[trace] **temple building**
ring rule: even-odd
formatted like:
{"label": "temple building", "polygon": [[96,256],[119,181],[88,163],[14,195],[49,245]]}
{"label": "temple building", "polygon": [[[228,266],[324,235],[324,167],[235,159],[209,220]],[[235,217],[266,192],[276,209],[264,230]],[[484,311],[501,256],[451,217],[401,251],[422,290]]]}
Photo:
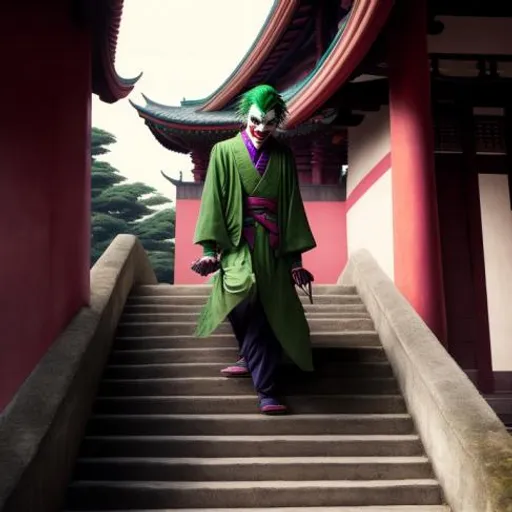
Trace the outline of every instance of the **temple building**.
{"label": "temple building", "polygon": [[367,248],[463,368],[477,371],[478,381],[484,389],[492,389],[492,369],[505,379],[512,368],[512,347],[508,342],[512,319],[507,313],[512,294],[507,277],[512,271],[512,223],[510,204],[509,158],[506,148],[512,120],[506,92],[512,79],[512,49],[510,7],[478,2],[402,2],[362,0],[353,4],[349,1],[276,0],[260,33],[242,61],[224,83],[208,97],[173,107],[155,103],[147,98],[144,106],[133,104],[158,142],[170,150],[192,155],[194,181],[169,180],[177,187],[177,209],[175,283],[197,283],[202,281],[188,266],[200,251],[191,243],[210,149],[214,143],[233,135],[241,128],[235,114],[236,99],[244,91],[260,83],[274,84],[287,100],[291,116],[278,135],[294,149],[307,214],[319,246],[304,256],[318,283],[334,283],[354,250]]}
{"label": "temple building", "polygon": [[[211,96],[172,107],[150,101],[134,107],[160,145],[192,157],[192,179],[171,181],[177,190],[176,285],[158,283],[147,255],[134,234],[120,234],[90,270],[91,165],[90,144],[92,93],[109,103],[128,97],[138,79],[124,79],[115,72],[115,52],[124,0],[29,0],[0,3],[0,45],[2,109],[0,147],[0,511],[7,512],[197,510],[414,510],[420,512],[509,512],[512,508],[512,343],[512,284],[512,99],[512,3],[468,0],[276,0],[254,44],[230,76]],[[242,128],[235,114],[236,99],[255,84],[272,83],[287,98],[290,116],[278,134],[295,152],[303,200],[318,246],[303,259],[316,278],[313,303],[300,294],[309,325],[316,371],[308,376],[284,369],[283,392],[293,414],[279,418],[263,417],[249,379],[225,379],[218,372],[240,354],[228,323],[204,340],[195,336],[196,323],[210,290],[188,267],[200,250],[191,243],[211,147]]]}

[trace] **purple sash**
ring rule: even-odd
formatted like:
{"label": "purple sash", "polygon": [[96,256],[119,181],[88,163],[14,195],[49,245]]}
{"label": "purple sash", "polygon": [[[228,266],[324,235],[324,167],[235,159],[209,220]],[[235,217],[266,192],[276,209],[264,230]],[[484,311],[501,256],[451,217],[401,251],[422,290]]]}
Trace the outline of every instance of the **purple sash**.
{"label": "purple sash", "polygon": [[255,237],[255,223],[257,222],[265,228],[269,235],[269,244],[272,249],[277,249],[279,245],[279,227],[276,220],[277,214],[277,201],[272,199],[251,196],[246,198],[245,218],[252,222],[246,226],[244,221],[243,235],[252,251],[254,249]]}

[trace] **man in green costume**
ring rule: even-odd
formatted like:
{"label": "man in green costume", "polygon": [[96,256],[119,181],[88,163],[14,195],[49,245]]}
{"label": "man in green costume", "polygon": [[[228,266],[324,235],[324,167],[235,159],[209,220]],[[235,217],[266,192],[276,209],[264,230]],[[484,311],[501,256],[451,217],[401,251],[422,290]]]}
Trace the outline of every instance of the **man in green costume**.
{"label": "man in green costume", "polygon": [[308,223],[300,193],[294,157],[290,149],[271,136],[287,115],[286,103],[272,86],[260,85],[245,93],[239,103],[239,113],[246,123],[246,128],[233,138],[216,144],[211,152],[194,239],[194,243],[203,245],[203,256],[193,263],[192,269],[204,276],[214,272],[212,293],[200,316],[196,332],[199,337],[207,337],[228,317],[239,345],[240,359],[221,373],[228,377],[251,376],[258,395],[261,412],[267,414],[286,413],[287,409],[276,396],[276,376],[283,351],[303,371],[313,371],[309,331],[303,308],[294,286],[310,286],[314,278],[302,265],[301,254],[314,248],[316,244]]}

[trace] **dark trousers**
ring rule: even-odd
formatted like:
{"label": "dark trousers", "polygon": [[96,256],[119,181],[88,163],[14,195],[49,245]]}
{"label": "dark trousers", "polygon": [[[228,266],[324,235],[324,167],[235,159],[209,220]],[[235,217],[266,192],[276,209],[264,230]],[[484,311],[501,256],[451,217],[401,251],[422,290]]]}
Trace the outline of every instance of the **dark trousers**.
{"label": "dark trousers", "polygon": [[269,324],[260,301],[257,297],[251,301],[247,299],[239,304],[228,316],[238,343],[240,356],[245,358],[255,388],[260,398],[274,397],[276,392],[276,382],[277,372],[282,353],[281,347]]}

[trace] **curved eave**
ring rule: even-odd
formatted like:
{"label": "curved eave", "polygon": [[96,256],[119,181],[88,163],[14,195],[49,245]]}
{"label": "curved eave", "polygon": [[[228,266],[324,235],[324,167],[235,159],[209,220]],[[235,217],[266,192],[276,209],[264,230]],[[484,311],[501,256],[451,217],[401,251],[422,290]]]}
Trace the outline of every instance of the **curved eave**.
{"label": "curved eave", "polygon": [[[192,107],[172,107],[160,104],[145,97],[147,105],[142,106],[130,101],[153,135],[162,146],[169,150],[181,153],[189,153],[193,148],[205,143],[211,144],[232,136],[239,132],[242,126],[232,111],[216,113],[204,112],[197,113]],[[294,138],[328,130],[330,126],[337,117],[338,113],[336,109],[327,109],[313,117],[307,122],[288,130],[278,130],[277,138]],[[223,116],[233,122],[224,122],[216,116]]]}
{"label": "curved eave", "polygon": [[[167,123],[165,124],[158,120],[151,119],[145,119],[145,123],[153,135],[162,146],[169,150],[181,153],[188,154],[195,148],[202,145],[214,144],[220,141],[233,136],[240,131],[241,125],[232,126],[214,127],[197,126],[193,127],[188,125],[183,127],[178,125],[171,126]],[[279,130],[275,135],[281,139],[289,139],[313,134],[332,129],[330,123],[320,122],[314,122],[301,125],[291,130]]]}
{"label": "curved eave", "polygon": [[93,68],[93,93],[98,95],[101,100],[107,103],[113,103],[129,95],[135,85],[142,75],[142,72],[136,78],[127,79],[120,77],[115,70],[113,62],[109,56],[102,56],[99,70],[95,65]]}
{"label": "curved eave", "polygon": [[[198,115],[193,109],[182,107],[171,107],[159,104],[146,98],[147,106],[142,106],[132,101],[129,102],[137,111],[140,117],[152,123],[185,132],[190,131],[213,131],[226,130],[226,131],[239,129],[240,123],[236,118],[236,114],[230,115],[223,114],[224,119],[218,119],[219,113],[207,113],[199,114],[205,120],[202,122],[194,122],[192,119]],[[193,116],[191,119],[180,119],[187,110],[191,112]]]}
{"label": "curved eave", "polygon": [[208,98],[204,102],[200,109],[204,111],[217,111],[222,109],[238,95],[248,83],[252,76],[269,56],[287,28],[300,3],[299,0],[275,0],[272,10],[255,42],[243,60],[228,79]]}
{"label": "curved eave", "polygon": [[97,94],[103,102],[112,103],[127,96],[132,90],[142,73],[134,78],[126,79],[119,76],[115,69],[115,59],[123,6],[123,0],[107,0],[98,6],[93,19],[93,44],[92,67],[92,83],[93,93]]}
{"label": "curved eave", "polygon": [[183,182],[181,180],[177,180],[169,176],[162,171],[160,171],[162,176],[167,180],[173,185],[176,187],[180,186]]}
{"label": "curved eave", "polygon": [[287,125],[288,129],[298,125],[313,115],[349,78],[366,54],[386,23],[393,6],[395,0],[356,0],[348,21],[342,36],[311,79],[291,97],[288,104],[289,114]]}
{"label": "curved eave", "polygon": [[147,122],[146,123],[150,131],[158,142],[165,148],[172,151],[184,154],[188,154],[190,151],[184,143],[180,140],[173,138],[168,137],[167,135],[163,133],[155,126],[151,123]]}

